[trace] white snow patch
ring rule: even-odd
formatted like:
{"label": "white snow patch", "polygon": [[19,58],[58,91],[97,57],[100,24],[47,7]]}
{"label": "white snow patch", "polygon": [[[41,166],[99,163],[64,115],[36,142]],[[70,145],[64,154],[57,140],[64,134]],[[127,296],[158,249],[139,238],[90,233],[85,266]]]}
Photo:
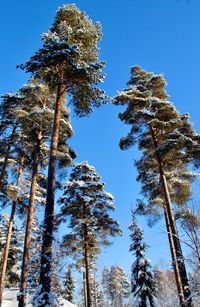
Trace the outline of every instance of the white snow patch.
{"label": "white snow patch", "polygon": [[[9,289],[5,289],[3,293],[3,296],[2,307],[18,307],[17,295],[19,291],[19,289],[15,288],[11,288]],[[76,307],[75,305],[63,299],[61,301],[63,307]],[[33,306],[32,305],[28,303],[26,306],[29,307]],[[28,296],[27,302],[31,301],[30,300],[30,296]]]}

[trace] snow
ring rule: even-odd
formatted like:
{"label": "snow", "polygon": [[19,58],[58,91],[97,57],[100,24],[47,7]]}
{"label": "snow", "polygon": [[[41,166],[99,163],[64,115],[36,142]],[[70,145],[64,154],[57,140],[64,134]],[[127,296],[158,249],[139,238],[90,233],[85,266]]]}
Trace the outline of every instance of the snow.
{"label": "snow", "polygon": [[85,202],[89,202],[93,200],[94,199],[88,196],[82,196],[82,198]]}
{"label": "snow", "polygon": [[[19,289],[15,288],[11,288],[9,289],[5,289],[3,293],[3,298],[2,307],[16,307],[18,306],[17,295],[19,291]],[[63,299],[61,302],[61,306],[66,307],[76,307],[75,305]],[[29,307],[33,306],[32,305],[28,303],[26,306]],[[30,297],[29,296],[28,301],[30,300]]]}

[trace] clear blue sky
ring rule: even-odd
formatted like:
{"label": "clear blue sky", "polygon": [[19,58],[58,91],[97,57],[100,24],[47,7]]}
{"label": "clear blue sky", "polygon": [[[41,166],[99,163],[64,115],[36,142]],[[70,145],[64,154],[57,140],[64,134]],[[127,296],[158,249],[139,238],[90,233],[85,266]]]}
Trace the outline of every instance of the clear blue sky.
{"label": "clear blue sky", "polygon": [[[101,59],[106,61],[106,77],[103,87],[111,97],[115,95],[117,90],[123,89],[129,78],[130,66],[139,65],[146,70],[164,74],[168,84],[167,88],[170,98],[182,113],[189,112],[197,130],[200,131],[199,118],[200,56],[200,0],[194,0],[78,0],[74,3],[88,14],[93,21],[100,21],[103,29],[103,38],[100,46]],[[119,138],[124,135],[129,128],[118,120],[118,115],[120,108],[109,104],[95,111],[90,118],[82,119],[71,118],[75,134],[71,144],[77,152],[78,156],[77,161],[86,160],[95,167],[106,183],[106,189],[115,196],[117,211],[115,216],[119,221],[125,233],[125,237],[115,240],[113,245],[104,251],[100,259],[100,266],[116,264],[123,266],[129,272],[133,257],[128,253],[129,241],[127,227],[130,221],[130,208],[135,202],[139,195],[140,187],[136,181],[136,173],[132,162],[138,155],[135,147],[124,153],[118,147]],[[0,90],[1,94],[17,90],[29,78],[25,73],[15,68],[17,64],[24,63],[41,45],[40,34],[47,31],[52,23],[57,9],[60,5],[72,2],[53,0],[1,0],[0,21],[1,32],[0,37],[1,46],[0,51]],[[142,219],[142,227],[144,227],[146,240],[149,246],[148,254],[154,265],[162,259],[167,262],[170,260],[163,222],[150,230]]]}

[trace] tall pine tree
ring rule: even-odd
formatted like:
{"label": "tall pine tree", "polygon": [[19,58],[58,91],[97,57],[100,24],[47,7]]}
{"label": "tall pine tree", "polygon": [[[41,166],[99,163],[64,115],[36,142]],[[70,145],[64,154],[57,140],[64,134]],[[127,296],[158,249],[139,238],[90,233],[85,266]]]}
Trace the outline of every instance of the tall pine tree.
{"label": "tall pine tree", "polygon": [[56,164],[56,158],[58,146],[61,107],[65,102],[66,94],[71,94],[72,99],[71,103],[74,105],[75,111],[79,116],[88,115],[92,110],[93,106],[99,106],[106,100],[103,91],[99,90],[96,86],[103,78],[102,70],[104,63],[98,61],[98,49],[97,45],[101,37],[101,33],[99,24],[93,25],[90,19],[74,5],[63,5],[57,12],[55,20],[49,32],[43,35],[43,47],[36,52],[25,65],[21,65],[21,68],[43,79],[53,88],[57,89],[55,104],[54,122],[52,132],[50,155],[49,160],[48,177],[47,198],[45,210],[44,227],[43,243],[41,259],[41,267],[40,282],[42,286],[41,291],[44,295],[41,306],[50,303],[49,298],[51,295],[51,276],[52,248],[54,224],[54,198],[55,186]]}
{"label": "tall pine tree", "polygon": [[136,66],[131,69],[131,77],[127,88],[115,97],[114,104],[127,105],[127,109],[122,113],[119,114],[119,118],[124,122],[131,125],[131,129],[127,136],[122,138],[120,142],[121,149],[127,149],[136,143],[142,152],[142,156],[140,160],[135,163],[138,170],[138,179],[142,184],[142,192],[147,203],[140,201],[138,205],[141,212],[159,215],[163,209],[170,246],[172,258],[180,300],[181,306],[192,306],[192,302],[184,260],[173,211],[172,206],[172,202],[178,205],[184,205],[189,198],[191,189],[190,184],[197,174],[190,172],[189,167],[197,158],[196,154],[199,150],[199,137],[193,129],[188,119],[187,115],[181,116],[172,104],[167,99],[167,95],[165,91],[165,81],[163,76],[143,71],[140,67]]}
{"label": "tall pine tree", "polygon": [[[29,163],[29,170],[31,173],[31,182],[28,209],[25,238],[23,258],[20,290],[21,294],[19,298],[19,306],[22,307],[26,305],[26,294],[28,270],[28,266],[30,255],[31,229],[34,217],[34,205],[37,189],[38,173],[42,171],[47,164],[49,151],[49,147],[48,145],[51,135],[51,131],[53,119],[53,100],[55,95],[50,93],[48,86],[36,80],[32,79],[28,84],[23,86],[20,90],[20,94],[22,98],[22,107],[15,112],[18,118],[18,122],[21,128],[21,132],[26,140],[26,158]],[[61,112],[61,124],[59,138],[60,147],[58,153],[58,161],[63,164],[71,164],[72,159],[69,150],[69,148],[65,142],[68,137],[72,136],[73,132],[69,120],[69,111],[62,105]]]}

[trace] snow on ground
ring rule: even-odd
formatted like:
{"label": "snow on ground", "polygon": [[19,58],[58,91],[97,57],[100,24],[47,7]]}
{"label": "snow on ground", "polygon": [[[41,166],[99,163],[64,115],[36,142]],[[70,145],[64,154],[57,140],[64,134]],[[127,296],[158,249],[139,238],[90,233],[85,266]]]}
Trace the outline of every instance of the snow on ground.
{"label": "snow on ground", "polygon": [[[20,290],[15,288],[11,288],[9,289],[5,289],[3,293],[3,298],[2,307],[17,307],[18,305],[17,298],[17,294],[19,291]],[[63,300],[62,299],[63,307],[76,307],[75,305],[65,300]],[[27,307],[31,307],[31,304],[27,304]],[[27,302],[29,299],[28,297],[28,299]]]}

